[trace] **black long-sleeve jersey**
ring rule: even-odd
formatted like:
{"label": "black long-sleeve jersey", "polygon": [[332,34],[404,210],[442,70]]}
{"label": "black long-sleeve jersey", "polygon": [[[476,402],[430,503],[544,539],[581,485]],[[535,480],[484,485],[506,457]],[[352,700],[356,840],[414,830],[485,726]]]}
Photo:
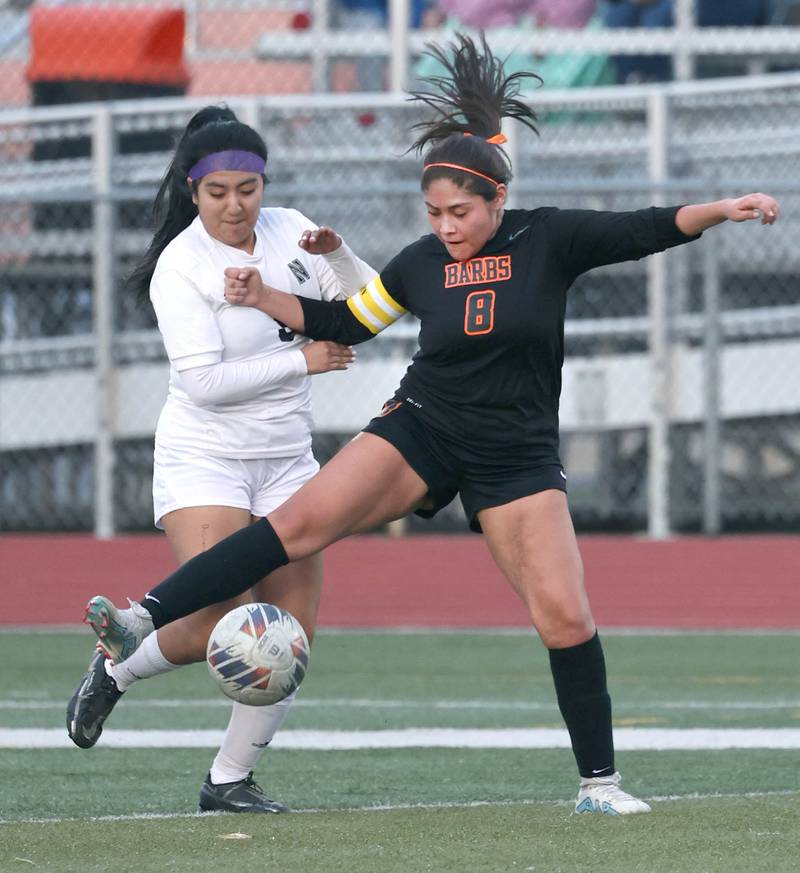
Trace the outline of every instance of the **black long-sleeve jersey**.
{"label": "black long-sleeve jersey", "polygon": [[681,233],[674,220],[679,207],[652,208],[629,212],[603,212],[549,208],[505,211],[499,230],[476,256],[464,262],[453,261],[443,244],[431,233],[403,249],[371,283],[347,301],[328,303],[301,297],[307,337],[353,344],[369,339],[409,310],[420,319],[419,346],[394,398],[412,405],[427,425],[458,445],[463,456],[486,464],[512,455],[517,462],[534,465],[558,463],[558,411],[564,350],[564,327],[567,290],[578,276],[593,267],[640,258],[698,238]]}

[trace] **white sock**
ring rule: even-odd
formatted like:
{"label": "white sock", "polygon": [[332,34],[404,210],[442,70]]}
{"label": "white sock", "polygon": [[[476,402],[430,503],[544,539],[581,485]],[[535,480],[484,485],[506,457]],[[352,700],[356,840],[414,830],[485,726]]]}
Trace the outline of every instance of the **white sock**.
{"label": "white sock", "polygon": [[159,646],[157,631],[146,636],[139,647],[131,656],[121,663],[113,665],[110,660],[106,660],[106,671],[115,681],[120,691],[125,691],[136,681],[168,672],[180,666],[172,663],[165,658]]}
{"label": "white sock", "polygon": [[253,771],[268,745],[283,722],[295,697],[294,693],[276,704],[268,706],[249,706],[234,702],[231,717],[223,741],[210,769],[211,782],[216,785],[239,781],[245,778]]}

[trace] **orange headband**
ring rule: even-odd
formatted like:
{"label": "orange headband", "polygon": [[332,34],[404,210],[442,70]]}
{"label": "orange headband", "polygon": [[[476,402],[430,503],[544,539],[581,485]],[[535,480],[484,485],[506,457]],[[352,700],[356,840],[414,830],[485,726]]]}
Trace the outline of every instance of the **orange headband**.
{"label": "orange headband", "polygon": [[[494,185],[498,186],[505,183],[499,182],[495,179],[470,168],[460,165],[451,163],[439,162],[424,165],[423,172],[433,167],[443,167],[460,170],[477,176],[484,179]],[[501,145],[508,141],[507,135],[499,133],[485,140],[488,144]],[[472,132],[464,131],[463,136],[473,136]]]}
{"label": "orange headband", "polygon": [[437,162],[424,165],[423,169],[423,173],[431,168],[440,167],[455,169],[472,174],[484,179],[497,187],[503,183],[484,174],[470,168],[457,164],[442,162]]}

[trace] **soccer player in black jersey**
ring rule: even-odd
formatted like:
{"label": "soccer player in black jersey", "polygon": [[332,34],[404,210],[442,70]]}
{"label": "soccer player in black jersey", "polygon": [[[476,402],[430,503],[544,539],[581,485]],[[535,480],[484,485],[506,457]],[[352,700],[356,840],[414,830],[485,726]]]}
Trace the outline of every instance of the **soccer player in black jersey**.
{"label": "soccer player in black jersey", "polygon": [[[360,294],[344,302],[328,303],[297,297],[263,285],[256,270],[227,269],[226,296],[232,304],[256,307],[307,337],[353,344],[369,339],[409,310],[420,319],[419,348],[395,395],[380,413],[312,479],[274,513],[188,562],[141,600],[156,626],[169,632],[169,623],[191,611],[240,594],[277,567],[315,553],[344,536],[368,530],[413,511],[430,516],[460,494],[470,525],[484,534],[492,556],[526,606],[549,655],[559,707],[568,728],[581,780],[575,811],[620,814],[647,812],[650,806],[623,791],[616,771],[604,657],[583,584],[583,569],[566,498],[566,477],[558,455],[558,423],[566,294],[576,277],[593,267],[642,257],[689,241],[723,220],[775,222],[779,205],[763,193],[703,204],[619,213],[548,208],[504,210],[511,170],[502,148],[501,120],[510,115],[535,131],[536,114],[517,97],[523,74],[506,75],[488,47],[460,36],[452,59],[437,47],[432,50],[450,75],[434,81],[438,92],[414,95],[436,112],[433,121],[423,124],[415,147],[425,152],[421,186],[433,233],[406,247]],[[136,611],[118,609],[113,618],[121,633],[141,634]]]}

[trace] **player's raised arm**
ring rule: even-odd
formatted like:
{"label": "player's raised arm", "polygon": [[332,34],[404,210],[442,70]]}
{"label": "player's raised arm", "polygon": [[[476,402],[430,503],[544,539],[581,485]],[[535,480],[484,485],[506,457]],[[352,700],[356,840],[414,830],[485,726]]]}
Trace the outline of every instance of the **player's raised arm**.
{"label": "player's raised arm", "polygon": [[377,271],[354,253],[343,239],[332,228],[321,226],[314,229],[305,229],[298,243],[299,247],[310,254],[321,256],[322,264],[314,263],[318,273],[322,300],[343,300],[354,295],[377,275]]}
{"label": "player's raised arm", "polygon": [[708,203],[682,206],[675,215],[675,222],[679,230],[690,236],[698,234],[727,220],[741,222],[760,219],[762,225],[771,225],[777,220],[780,210],[778,202],[771,196],[760,193],[753,193],[737,198],[730,198]]}
{"label": "player's raised arm", "polygon": [[575,277],[592,268],[629,260],[636,260],[697,239],[703,232],[727,220],[738,222],[761,219],[762,224],[772,224],[778,218],[779,208],[777,201],[768,195],[757,193],[737,198],[726,199],[708,203],[665,207],[654,207],[624,212],[601,212],[590,210],[553,209],[547,216],[552,238],[566,268]]}

